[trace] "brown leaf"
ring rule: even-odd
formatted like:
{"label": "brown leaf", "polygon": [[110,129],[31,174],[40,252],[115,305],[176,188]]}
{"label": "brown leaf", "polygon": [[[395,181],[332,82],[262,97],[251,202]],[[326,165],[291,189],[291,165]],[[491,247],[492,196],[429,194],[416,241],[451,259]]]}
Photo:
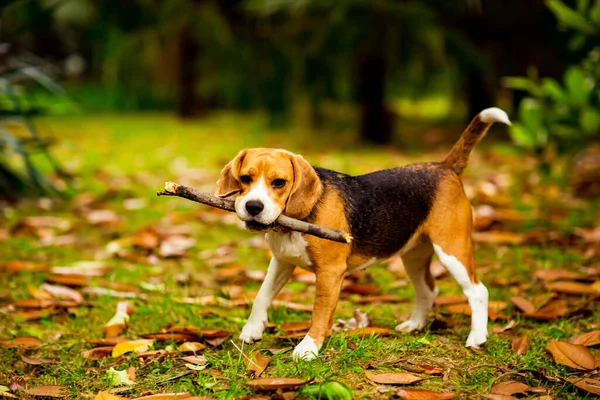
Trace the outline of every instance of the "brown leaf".
{"label": "brown leaf", "polygon": [[342,288],[343,292],[349,293],[351,294],[370,295],[374,294],[380,291],[381,289],[378,285],[371,284],[352,283]]}
{"label": "brown leaf", "polygon": [[83,342],[87,343],[102,346],[111,346],[111,347],[123,342],[131,341],[132,340],[124,337],[110,337],[108,338],[102,338],[86,340]]}
{"label": "brown leaf", "polygon": [[22,336],[24,337],[19,337],[9,340],[4,340],[0,341],[0,347],[7,348],[35,348],[40,347],[44,344],[39,338],[31,336]]}
{"label": "brown leaf", "polygon": [[536,320],[541,320],[546,321],[555,319],[564,316],[568,311],[568,309],[566,301],[562,299],[554,299],[551,300],[538,310],[533,313],[527,313],[523,315],[527,317]]}
{"label": "brown leaf", "polygon": [[578,282],[570,281],[559,281],[555,282],[546,284],[546,288],[553,291],[560,293],[573,294],[595,294],[596,291],[593,285]]}
{"label": "brown leaf", "polygon": [[408,297],[404,297],[387,294],[383,294],[381,295],[362,296],[354,301],[354,303],[359,304],[387,303],[399,303],[411,301]]}
{"label": "brown leaf", "polygon": [[569,343],[582,345],[587,347],[594,346],[600,344],[600,330],[595,330],[590,332],[574,336],[569,339]]}
{"label": "brown leaf", "polygon": [[309,330],[311,326],[311,321],[303,321],[301,322],[289,322],[284,324],[280,326],[280,329],[287,334],[297,332],[305,332]]}
{"label": "brown leaf", "polygon": [[99,391],[94,399],[95,400],[129,400],[126,398],[122,397],[103,391]]}
{"label": "brown leaf", "polygon": [[30,321],[37,320],[64,313],[64,309],[36,309],[32,310],[19,312],[16,312],[11,315],[17,320],[26,321]]}
{"label": "brown leaf", "polygon": [[61,300],[68,300],[73,302],[77,304],[82,304],[84,300],[81,294],[77,291],[73,289],[69,288],[65,286],[56,285],[52,285],[44,283],[40,287],[40,289],[51,294],[55,298]]}
{"label": "brown leaf", "polygon": [[37,396],[56,397],[56,398],[65,397],[67,394],[66,388],[62,386],[54,385],[47,385],[45,386],[40,386],[35,388],[29,389],[24,390],[23,392],[33,396]]}
{"label": "brown leaf", "polygon": [[575,369],[584,370],[590,370],[595,368],[595,361],[593,356],[585,346],[573,344],[562,341],[553,340],[548,344],[546,348],[553,356],[556,363],[565,365]]}
{"label": "brown leaf", "polygon": [[600,396],[600,380],[588,378],[581,378],[577,377],[569,379],[569,383],[570,382],[580,389],[595,395]]}
{"label": "brown leaf", "polygon": [[365,377],[370,381],[379,384],[411,384],[423,380],[423,378],[417,376],[409,373],[384,373],[374,374],[369,372],[365,372]]}
{"label": "brown leaf", "polygon": [[451,305],[467,303],[467,299],[466,296],[462,295],[456,295],[452,296],[439,296],[439,297],[435,299],[434,304],[438,306],[447,306]]}
{"label": "brown leaf", "polygon": [[263,372],[267,366],[270,360],[268,357],[263,356],[259,350],[255,350],[249,357],[249,360],[246,360],[247,369],[245,373],[249,374],[255,378],[258,378]]}
{"label": "brown leaf", "polygon": [[283,389],[296,388],[304,385],[311,382],[314,379],[305,380],[297,378],[257,378],[246,382],[246,385],[255,388],[266,390],[276,390]]}
{"label": "brown leaf", "polygon": [[513,304],[524,313],[531,313],[535,312],[535,307],[533,303],[527,299],[523,297],[519,296],[512,296],[510,299]]}
{"label": "brown leaf", "polygon": [[131,400],[177,400],[189,398],[192,396],[187,392],[180,392],[178,393],[168,393],[156,394],[139,397],[137,397]]}
{"label": "brown leaf", "polygon": [[29,272],[44,271],[49,270],[47,266],[27,261],[22,261],[16,260],[14,261],[10,261],[3,264],[3,269],[9,272],[15,273],[24,272]]}
{"label": "brown leaf", "polygon": [[207,363],[207,359],[203,356],[199,356],[195,355],[193,356],[188,356],[181,358],[185,361],[192,364],[197,365],[204,365]]}
{"label": "brown leaf", "polygon": [[502,382],[494,384],[491,389],[491,393],[494,394],[506,395],[511,396],[518,393],[521,394],[526,394],[528,387],[528,385],[515,381],[505,381],[507,382]]}
{"label": "brown leaf", "polygon": [[45,277],[46,281],[68,286],[88,286],[90,282],[90,278],[87,276],[79,274],[52,274]]}
{"label": "brown leaf", "polygon": [[525,240],[525,235],[519,233],[508,231],[487,231],[485,232],[473,232],[472,237],[474,241],[482,243],[501,244],[513,244],[515,245],[523,243]]}
{"label": "brown leaf", "polygon": [[518,355],[522,355],[526,354],[530,347],[530,343],[528,337],[524,336],[520,338],[513,339],[511,346],[512,350]]}
{"label": "brown leaf", "polygon": [[431,375],[441,375],[443,372],[443,368],[437,366],[433,366],[424,364],[420,364],[416,366],[419,370],[420,370],[426,374]]}
{"label": "brown leaf", "polygon": [[136,371],[135,367],[131,366],[126,371],[128,376],[131,381],[135,381],[136,379]]}
{"label": "brown leaf", "polygon": [[58,360],[51,359],[45,358],[32,358],[22,355],[21,354],[21,359],[26,363],[32,365],[53,364],[57,364]]}
{"label": "brown leaf", "polygon": [[33,309],[44,309],[56,307],[74,307],[81,303],[70,301],[65,301],[50,299],[41,299],[34,298],[30,299],[24,299],[15,301],[9,304],[16,308]]}
{"label": "brown leaf", "polygon": [[511,396],[507,395],[495,394],[486,394],[481,396],[483,397],[490,400],[515,400],[518,398]]}
{"label": "brown leaf", "polygon": [[428,390],[422,389],[400,389],[394,394],[404,400],[447,400],[455,398],[458,394],[436,392]]}
{"label": "brown leaf", "polygon": [[217,347],[224,343],[224,342],[228,340],[228,337],[215,337],[211,338],[205,337],[204,341],[210,345],[214,347]]}
{"label": "brown leaf", "polygon": [[84,351],[82,354],[84,358],[92,360],[99,360],[111,356],[114,346],[105,346],[103,347],[99,347]]}
{"label": "brown leaf", "polygon": [[132,244],[135,246],[151,250],[157,248],[160,244],[160,238],[154,229],[150,228],[143,228],[135,233],[132,239]]}
{"label": "brown leaf", "polygon": [[178,351],[183,352],[194,352],[194,353],[201,350],[205,348],[206,347],[202,344],[198,342],[184,342],[178,347]]}
{"label": "brown leaf", "polygon": [[570,280],[576,280],[584,278],[582,274],[570,271],[562,270],[552,270],[547,269],[543,270],[536,270],[533,275],[536,278],[545,281],[552,281],[561,279]]}
{"label": "brown leaf", "polygon": [[385,328],[375,327],[368,327],[364,328],[361,328],[349,330],[344,332],[344,336],[348,338],[354,337],[361,338],[367,338],[372,335],[377,336],[389,336],[395,332],[394,330]]}
{"label": "brown leaf", "polygon": [[204,339],[222,338],[226,338],[230,336],[231,332],[230,331],[215,329],[200,329],[199,332]]}
{"label": "brown leaf", "polygon": [[501,327],[495,327],[493,328],[493,332],[497,334],[505,332],[515,327],[518,323],[511,319],[505,326]]}

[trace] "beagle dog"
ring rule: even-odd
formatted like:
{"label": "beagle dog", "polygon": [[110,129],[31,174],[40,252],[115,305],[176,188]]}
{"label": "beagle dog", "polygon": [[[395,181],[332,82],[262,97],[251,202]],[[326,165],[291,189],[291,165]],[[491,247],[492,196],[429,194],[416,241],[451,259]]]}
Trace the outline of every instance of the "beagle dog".
{"label": "beagle dog", "polygon": [[[250,231],[266,231],[265,237],[273,255],[264,281],[255,299],[250,316],[240,335],[242,341],[248,343],[261,339],[267,318],[267,311],[273,299],[290,278],[296,265],[316,273],[316,295],[310,331],[294,349],[293,358],[309,360],[316,357],[331,329],[344,276],[396,255],[401,256],[416,293],[416,305],[410,319],[396,326],[396,330],[406,332],[422,329],[438,292],[429,267],[434,253],[464,291],[472,311],[471,331],[466,342],[467,347],[478,347],[487,341],[488,291],[475,274],[471,236],[472,210],[459,176],[467,164],[470,152],[494,122],[511,124],[505,112],[497,108],[488,108],[475,117],[442,162],[417,163],[358,176],[353,176],[312,166],[301,156],[284,150],[261,148],[243,150],[223,168],[217,183],[216,195],[223,197],[235,196],[236,213]],[[350,245],[334,242],[297,232],[272,230],[270,225],[282,214],[329,228],[350,232],[354,239]]]}

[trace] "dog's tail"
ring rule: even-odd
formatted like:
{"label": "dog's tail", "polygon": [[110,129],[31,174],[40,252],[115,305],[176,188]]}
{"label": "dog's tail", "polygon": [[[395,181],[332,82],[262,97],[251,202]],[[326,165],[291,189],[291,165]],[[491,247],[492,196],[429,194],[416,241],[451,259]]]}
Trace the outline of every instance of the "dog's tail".
{"label": "dog's tail", "polygon": [[450,167],[455,173],[460,174],[467,165],[469,156],[473,148],[485,134],[491,125],[495,122],[500,122],[509,125],[511,124],[507,114],[501,109],[493,107],[494,108],[488,108],[479,113],[470,123],[444,160],[444,163]]}

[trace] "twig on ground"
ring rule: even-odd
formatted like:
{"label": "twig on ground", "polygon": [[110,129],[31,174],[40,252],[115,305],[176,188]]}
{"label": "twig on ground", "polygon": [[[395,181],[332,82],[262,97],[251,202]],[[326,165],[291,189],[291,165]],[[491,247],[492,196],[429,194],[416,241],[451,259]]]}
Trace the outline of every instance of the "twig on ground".
{"label": "twig on ground", "polygon": [[[281,214],[274,223],[270,227],[275,228],[280,227],[299,232],[342,243],[350,244],[353,239],[351,234],[341,231],[327,228],[285,216]],[[157,192],[157,196],[176,196],[231,212],[235,211],[234,201],[206,194],[185,186],[172,182],[166,182],[163,191]]]}

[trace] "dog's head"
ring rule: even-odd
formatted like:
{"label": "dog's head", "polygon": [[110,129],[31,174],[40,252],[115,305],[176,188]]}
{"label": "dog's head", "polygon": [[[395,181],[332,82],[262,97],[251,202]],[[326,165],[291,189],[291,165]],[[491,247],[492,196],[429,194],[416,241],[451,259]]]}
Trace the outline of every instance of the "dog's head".
{"label": "dog's head", "polygon": [[243,150],[231,161],[224,167],[217,182],[217,189],[215,195],[222,197],[237,195],[235,202],[236,213],[246,224],[250,229],[260,229],[262,225],[268,225],[272,223],[282,214],[295,218],[302,219],[308,216],[320,196],[322,189],[320,181],[314,169],[303,157],[280,149],[257,148]]}

